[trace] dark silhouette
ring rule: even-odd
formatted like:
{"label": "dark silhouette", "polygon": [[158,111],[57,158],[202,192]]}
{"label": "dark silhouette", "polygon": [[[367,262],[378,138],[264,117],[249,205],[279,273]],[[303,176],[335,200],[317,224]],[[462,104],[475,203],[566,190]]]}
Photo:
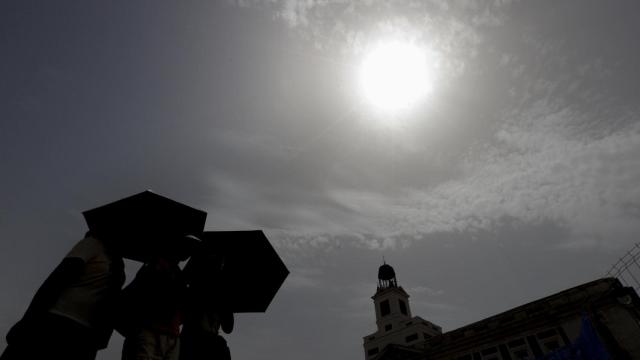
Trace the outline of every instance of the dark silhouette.
{"label": "dark silhouette", "polygon": [[219,335],[219,328],[229,334],[233,329],[233,313],[242,312],[264,312],[267,308],[289,272],[262,231],[206,231],[200,235],[202,242],[186,266],[184,272],[189,285],[188,296],[188,305],[181,337],[181,360],[230,359],[229,349],[223,337]]}
{"label": "dark silhouette", "polygon": [[184,305],[184,297],[186,293],[186,285],[179,267],[180,257],[157,256],[139,270],[134,280],[122,291],[120,320],[117,327],[118,331],[125,337],[122,354],[122,360],[136,359],[171,360],[178,360],[180,326],[182,322],[182,309]]}
{"label": "dark silhouette", "polygon": [[123,257],[142,262],[148,262],[161,251],[165,251],[169,257],[176,251],[188,251],[191,244],[185,236],[202,232],[206,221],[206,212],[185,205],[147,190],[129,197],[83,212],[83,215],[90,230],[100,233],[111,242],[118,243],[122,251]]}
{"label": "dark silhouette", "polygon": [[[205,231],[199,236],[202,241],[198,255],[207,254],[219,257],[219,263],[211,261],[206,256],[195,256],[191,258],[185,268],[185,272],[194,272],[205,278],[211,274],[209,281],[203,280],[203,288],[208,285],[212,291],[220,292],[221,280],[225,279],[226,301],[233,313],[258,312],[265,312],[277,292],[289,273],[286,267],[262,231]],[[218,270],[212,268],[218,266]]]}
{"label": "dark silhouette", "polygon": [[220,326],[226,334],[233,330],[233,315],[226,301],[228,296],[226,283],[222,270],[224,264],[223,259],[219,254],[208,252],[199,252],[193,256],[189,266],[185,267],[185,276],[190,284],[187,294],[187,304],[184,324],[181,336],[180,360],[230,360],[230,351],[225,340],[219,333]]}
{"label": "dark silhouette", "polygon": [[125,279],[123,261],[119,250],[114,245],[103,242],[95,234],[87,233],[84,239],[78,242],[39,288],[22,319],[12,327],[6,337],[8,345],[0,359],[8,360],[48,358],[54,359],[87,360],[95,359],[97,351],[106,347],[113,331],[112,320],[116,305],[116,300]]}
{"label": "dark silhouette", "polygon": [[[219,333],[219,328],[228,334],[233,330],[234,322],[233,314],[237,312],[265,312],[289,272],[262,231],[202,232],[207,213],[150,192],[146,191],[82,213],[91,231],[76,245],[38,290],[24,316],[7,334],[8,345],[0,360],[17,360],[47,358],[73,360],[95,360],[97,351],[106,347],[115,326],[125,338],[122,355],[123,360],[161,359],[165,360],[230,359],[230,352],[225,340]],[[123,292],[124,272],[123,257],[145,263],[129,286]],[[177,264],[190,257],[183,274]],[[186,234],[202,234],[202,241]]]}

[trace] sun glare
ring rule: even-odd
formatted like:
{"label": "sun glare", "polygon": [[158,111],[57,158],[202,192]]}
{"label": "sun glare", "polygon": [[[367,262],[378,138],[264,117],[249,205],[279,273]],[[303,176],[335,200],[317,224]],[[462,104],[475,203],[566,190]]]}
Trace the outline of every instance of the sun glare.
{"label": "sun glare", "polygon": [[408,108],[424,98],[431,90],[433,79],[432,65],[425,49],[407,42],[391,41],[380,43],[371,49],[366,55],[360,69],[360,85],[364,96],[369,102],[380,110],[387,112],[394,112]]}

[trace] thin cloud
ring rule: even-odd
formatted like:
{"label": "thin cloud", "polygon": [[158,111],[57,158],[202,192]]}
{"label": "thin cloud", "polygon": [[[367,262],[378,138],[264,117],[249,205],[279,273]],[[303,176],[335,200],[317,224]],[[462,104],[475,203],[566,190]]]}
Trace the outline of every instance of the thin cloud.
{"label": "thin cloud", "polygon": [[286,283],[286,288],[320,288],[322,284],[320,278],[323,274],[322,270],[315,268],[290,268],[290,274],[287,278]]}
{"label": "thin cloud", "polygon": [[567,108],[555,109],[542,101],[517,118],[510,118],[495,135],[495,144],[469,154],[464,164],[464,175],[457,179],[444,182],[430,189],[408,189],[400,196],[389,197],[378,193],[365,193],[353,190],[336,191],[333,199],[371,219],[371,232],[397,236],[404,234],[489,230],[508,220],[534,224],[551,220],[567,228],[575,237],[570,242],[602,243],[630,241],[640,228],[636,209],[640,207],[640,191],[636,185],[640,180],[640,127],[636,124],[611,133],[607,130],[598,137],[575,133],[576,129],[573,125],[580,115]]}
{"label": "thin cloud", "polygon": [[[610,85],[617,83],[610,59],[600,56],[583,57],[584,49],[566,45],[575,43],[567,36],[551,36],[535,28],[518,25],[523,21],[537,22],[531,4],[515,4],[511,1],[396,1],[392,2],[290,1],[255,2],[245,1],[240,5],[268,8],[277,20],[287,23],[291,32],[311,42],[319,50],[334,57],[357,54],[363,51],[368,41],[383,33],[405,32],[430,45],[443,57],[442,75],[452,87],[464,86],[479,90],[467,81],[488,80],[486,92],[498,94],[486,97],[471,90],[467,96],[477,97],[487,109],[481,118],[459,123],[474,126],[484,132],[465,143],[460,140],[462,158],[446,157],[446,175],[433,181],[430,162],[408,162],[402,166],[425,167],[425,171],[407,173],[403,183],[390,189],[366,183],[388,169],[382,161],[357,172],[368,165],[360,154],[373,158],[370,147],[352,150],[352,161],[346,156],[336,161],[319,162],[312,167],[323,169],[323,182],[311,188],[288,182],[285,192],[281,183],[257,184],[250,178],[243,183],[233,176],[226,178],[216,175],[215,186],[223,196],[220,217],[226,216],[268,229],[282,246],[336,249],[343,240],[376,250],[402,246],[431,234],[493,230],[507,223],[533,225],[551,222],[565,229],[571,235],[563,244],[592,244],[619,245],[630,241],[640,228],[639,221],[640,196],[637,184],[640,180],[640,131],[636,112],[615,101],[619,94],[609,95],[598,85],[605,80]],[[424,151],[428,138],[417,130],[406,143],[415,144],[413,156]],[[512,32],[514,41],[501,42],[489,36],[498,26]],[[234,207],[238,203],[255,205],[249,210]],[[472,109],[457,116],[474,118]],[[352,136],[344,136],[351,141],[349,149],[357,148]]]}
{"label": "thin cloud", "polygon": [[428,287],[422,286],[416,286],[408,289],[409,294],[410,293],[425,294],[429,296],[439,296],[444,294],[444,290],[438,289],[433,289]]}
{"label": "thin cloud", "polygon": [[459,310],[459,307],[452,305],[448,303],[438,303],[423,301],[412,301],[412,305],[415,313],[417,309],[430,310],[440,312],[444,311],[449,312]]}

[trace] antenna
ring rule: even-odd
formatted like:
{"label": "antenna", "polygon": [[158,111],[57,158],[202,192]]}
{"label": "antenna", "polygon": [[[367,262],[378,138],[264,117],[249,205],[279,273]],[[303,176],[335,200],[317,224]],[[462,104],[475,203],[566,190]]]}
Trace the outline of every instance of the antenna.
{"label": "antenna", "polygon": [[640,269],[640,243],[636,243],[631,249],[614,264],[606,274],[607,277],[615,277],[619,279],[624,286],[629,286],[634,288],[636,292],[640,292]]}

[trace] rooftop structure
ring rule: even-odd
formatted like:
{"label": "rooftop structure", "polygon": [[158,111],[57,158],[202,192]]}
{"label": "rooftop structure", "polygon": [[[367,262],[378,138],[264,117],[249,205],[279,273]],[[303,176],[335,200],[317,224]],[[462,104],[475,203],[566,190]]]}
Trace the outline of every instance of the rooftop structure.
{"label": "rooftop structure", "polygon": [[[376,321],[379,328],[375,333],[364,338],[365,360],[372,360],[488,360],[542,359],[575,350],[578,346],[591,346],[593,351],[601,351],[613,359],[640,359],[640,299],[633,288],[624,286],[617,278],[603,278],[571,288],[448,332],[442,333],[441,328],[417,316],[411,317],[408,305],[409,295],[400,287],[379,287],[373,298],[376,309]],[[402,302],[406,302],[404,313]]]}

